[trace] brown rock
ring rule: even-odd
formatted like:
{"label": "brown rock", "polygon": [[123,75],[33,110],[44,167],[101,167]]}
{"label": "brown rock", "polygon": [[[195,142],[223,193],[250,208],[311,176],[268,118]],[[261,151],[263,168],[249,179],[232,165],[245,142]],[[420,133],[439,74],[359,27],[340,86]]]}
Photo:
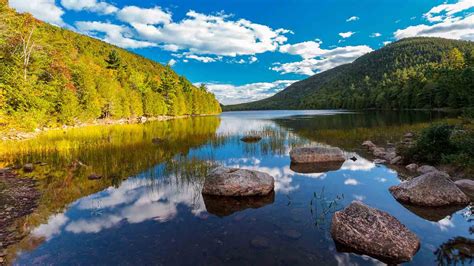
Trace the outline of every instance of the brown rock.
{"label": "brown rock", "polygon": [[420,242],[417,236],[409,230],[394,217],[385,212],[369,207],[359,201],[355,201],[343,210],[335,213],[332,220],[331,230],[331,234],[336,243],[351,249],[358,253],[365,254],[371,256],[387,263],[398,263],[410,261],[419,248]]}
{"label": "brown rock", "polygon": [[371,150],[377,147],[372,141],[368,140],[366,142],[365,140],[362,144],[362,146],[366,147],[370,150]]}
{"label": "brown rock", "polygon": [[276,193],[272,192],[267,195],[263,196],[234,197],[224,196],[203,195],[204,204],[208,213],[221,217],[225,217],[235,213],[241,211],[252,208],[252,209],[256,209],[274,203],[275,194]]}
{"label": "brown rock", "polygon": [[402,157],[401,156],[397,156],[391,160],[390,163],[390,164],[394,165],[398,164],[402,161]]}
{"label": "brown rock", "polygon": [[30,163],[28,163],[23,166],[23,171],[27,173],[33,172],[34,168],[34,165]]}
{"label": "brown rock", "polygon": [[290,156],[291,162],[296,163],[310,163],[331,162],[344,162],[345,158],[343,152],[339,148],[331,147],[303,147],[301,148],[296,148],[290,151]]}
{"label": "brown rock", "polygon": [[412,172],[414,172],[418,169],[418,165],[414,163],[408,165],[407,164],[406,169]]}
{"label": "brown rock", "polygon": [[438,171],[438,169],[432,166],[428,165],[423,165],[418,168],[417,167],[417,172],[420,174],[425,174],[431,172]]}
{"label": "brown rock", "polygon": [[471,200],[451,181],[446,173],[438,171],[426,173],[411,180],[389,188],[390,193],[399,201],[405,203],[420,206],[425,206],[436,207],[452,205],[467,205]]}
{"label": "brown rock", "polygon": [[87,179],[92,180],[97,180],[102,178],[102,176],[94,173],[93,173],[87,177],[89,178]]}
{"label": "brown rock", "polygon": [[242,137],[240,140],[247,143],[252,143],[260,141],[262,138],[261,136],[255,135],[249,135]]}
{"label": "brown rock", "polygon": [[468,196],[472,199],[474,199],[474,180],[467,179],[463,179],[455,182],[456,185]]}
{"label": "brown rock", "polygon": [[212,171],[206,178],[203,188],[202,193],[207,195],[226,196],[262,196],[268,194],[274,190],[274,178],[268,174],[262,172],[250,170],[233,168],[218,167]]}

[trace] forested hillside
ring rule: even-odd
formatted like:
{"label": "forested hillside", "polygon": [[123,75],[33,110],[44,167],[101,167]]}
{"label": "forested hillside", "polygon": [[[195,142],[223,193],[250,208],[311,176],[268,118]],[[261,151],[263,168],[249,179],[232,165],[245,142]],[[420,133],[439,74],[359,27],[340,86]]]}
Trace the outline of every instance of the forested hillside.
{"label": "forested hillside", "polygon": [[410,38],[393,43],[359,58],[350,64],[343,65],[315,75],[292,85],[270,98],[250,103],[229,106],[225,106],[223,110],[280,109],[305,109],[328,108],[363,109],[375,108],[380,109],[451,108],[474,107],[474,42],[434,38]]}
{"label": "forested hillside", "polygon": [[169,66],[164,66],[137,55],[98,40],[38,21],[29,15],[18,14],[4,4],[0,4],[0,124],[28,128],[69,124],[101,118],[119,119],[146,116],[206,114],[212,114],[221,112],[220,106],[214,95],[208,92],[204,86],[198,88],[194,86],[185,78],[176,74]]}

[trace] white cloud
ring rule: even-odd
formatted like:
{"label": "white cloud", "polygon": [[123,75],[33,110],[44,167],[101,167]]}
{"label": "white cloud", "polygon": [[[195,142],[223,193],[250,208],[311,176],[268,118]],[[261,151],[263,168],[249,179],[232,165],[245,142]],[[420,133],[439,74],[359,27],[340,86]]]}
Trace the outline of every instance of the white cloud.
{"label": "white cloud", "polygon": [[177,62],[175,59],[171,59],[168,61],[168,65],[170,66],[174,66]]}
{"label": "white cloud", "polygon": [[62,16],[65,12],[59,7],[55,5],[55,0],[38,0],[34,1],[16,0],[9,0],[9,6],[15,9],[21,13],[30,13],[36,18],[43,21],[60,26],[64,26],[64,21],[62,20]]}
{"label": "white cloud", "polygon": [[149,9],[132,6],[127,6],[120,10],[117,14],[118,19],[122,21],[130,23],[153,24],[166,24],[171,22],[171,14],[164,11],[159,7],[149,8]]}
{"label": "white cloud", "polygon": [[77,11],[89,11],[98,13],[103,14],[110,14],[114,13],[118,11],[118,8],[112,5],[105,2],[94,0],[61,0],[61,4],[65,9]]}
{"label": "white cloud", "polygon": [[344,183],[346,185],[351,185],[355,186],[360,184],[356,179],[352,178],[349,178],[345,180]]}
{"label": "white cloud", "polygon": [[412,26],[402,29],[397,30],[394,34],[395,38],[399,39],[418,36],[439,37],[453,39],[474,40],[474,15],[470,15],[464,18],[448,18],[441,22],[436,24],[431,25],[419,24],[421,25]]}
{"label": "white cloud", "polygon": [[219,58],[214,58],[206,56],[199,56],[191,54],[190,55],[186,55],[186,58],[195,60],[200,62],[207,63],[215,62],[221,59]]}
{"label": "white cloud", "polygon": [[284,29],[279,29],[275,30],[267,26],[250,22],[250,21],[242,19],[238,20],[229,20],[229,16],[223,14],[213,15],[206,15],[193,11],[189,11],[184,19],[179,22],[170,22],[158,27],[147,23],[130,23],[143,39],[160,44],[171,45],[178,50],[183,50],[187,51],[191,54],[202,55],[213,55],[230,56],[234,57],[238,55],[252,55],[269,51],[274,51],[288,39],[284,35],[291,32]]}
{"label": "white cloud", "polygon": [[247,84],[238,86],[229,84],[219,84],[215,83],[207,84],[208,90],[215,94],[217,99],[224,105],[232,104],[236,104],[245,102],[254,101],[269,97],[282,90],[297,81],[295,80],[279,80],[274,82],[263,82]]}
{"label": "white cloud", "polygon": [[285,74],[292,73],[306,75],[313,75],[319,72],[327,70],[343,64],[350,63],[361,56],[372,51],[372,49],[365,45],[353,46],[337,47],[333,49],[324,49],[320,48],[321,42],[308,41],[310,42],[306,42],[290,45],[284,45],[280,48],[280,52],[301,56],[304,59],[301,61],[282,64],[278,63],[270,69]]}
{"label": "white cloud", "polygon": [[423,16],[429,21],[432,22],[439,22],[445,20],[446,17],[452,17],[453,15],[458,13],[469,9],[474,7],[474,1],[472,0],[459,0],[458,2],[451,4],[449,4],[445,3],[434,7]]}
{"label": "white cloud", "polygon": [[360,19],[360,18],[356,16],[352,16],[345,21],[347,22],[356,21]]}
{"label": "white cloud", "polygon": [[382,36],[382,34],[377,32],[373,33],[369,36],[372,38],[376,38]]}
{"label": "white cloud", "polygon": [[383,44],[385,46],[393,42],[389,41],[384,41]]}
{"label": "white cloud", "polygon": [[[124,48],[140,48],[156,46],[155,44],[148,42],[136,40],[131,38],[132,34],[131,30],[127,27],[113,24],[94,21],[92,22],[80,21],[75,24],[78,30],[84,33],[100,38],[104,41],[118,46]],[[103,37],[97,36],[97,33],[102,33],[104,36]]]}
{"label": "white cloud", "polygon": [[347,32],[343,32],[339,33],[339,37],[340,36],[343,38],[348,38],[355,34],[355,32],[349,31]]}

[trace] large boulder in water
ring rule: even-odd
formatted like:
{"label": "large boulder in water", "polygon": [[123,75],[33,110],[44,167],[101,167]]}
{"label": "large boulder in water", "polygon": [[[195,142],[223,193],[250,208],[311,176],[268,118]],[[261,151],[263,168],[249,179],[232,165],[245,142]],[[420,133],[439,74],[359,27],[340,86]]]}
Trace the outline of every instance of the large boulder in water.
{"label": "large boulder in water", "polygon": [[234,168],[218,167],[210,172],[210,173],[206,178],[203,188],[202,193],[206,195],[227,196],[262,196],[268,194],[274,190],[274,178],[267,173],[251,170]]}
{"label": "large boulder in water", "polygon": [[474,199],[474,180],[467,179],[463,179],[455,182],[456,185],[468,196],[472,199]]}
{"label": "large boulder in water", "polygon": [[410,261],[419,248],[420,242],[417,236],[409,230],[394,217],[385,212],[370,207],[358,201],[354,201],[347,207],[343,210],[335,213],[332,219],[331,232],[332,237],[338,246],[362,254],[368,255],[387,263],[398,263]]}
{"label": "large boulder in water", "polygon": [[438,171],[432,171],[417,177],[411,180],[389,188],[390,193],[399,201],[405,203],[418,206],[439,207],[453,205],[467,205],[471,200],[457,187],[455,183],[451,181],[446,173]]}
{"label": "large boulder in water", "polygon": [[343,152],[339,148],[331,147],[303,147],[301,148],[296,148],[290,151],[290,156],[291,162],[296,163],[311,163],[332,162],[344,162],[345,158]]}

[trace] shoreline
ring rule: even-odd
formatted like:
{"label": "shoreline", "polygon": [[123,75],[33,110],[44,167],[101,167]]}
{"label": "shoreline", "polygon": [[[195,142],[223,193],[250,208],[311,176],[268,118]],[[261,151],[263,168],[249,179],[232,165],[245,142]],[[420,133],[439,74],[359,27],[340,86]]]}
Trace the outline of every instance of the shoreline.
{"label": "shoreline", "polygon": [[97,119],[90,122],[79,122],[74,125],[65,125],[57,127],[50,128],[46,127],[41,128],[36,128],[35,130],[31,131],[18,130],[12,129],[4,131],[0,131],[0,142],[13,141],[20,141],[32,139],[48,131],[60,130],[64,130],[78,128],[82,128],[92,126],[104,126],[115,125],[138,124],[143,124],[147,122],[163,121],[167,121],[177,119],[196,117],[211,116],[216,116],[220,114],[200,114],[198,115],[165,116],[149,117],[141,117],[126,119],[125,118],[119,119]]}

